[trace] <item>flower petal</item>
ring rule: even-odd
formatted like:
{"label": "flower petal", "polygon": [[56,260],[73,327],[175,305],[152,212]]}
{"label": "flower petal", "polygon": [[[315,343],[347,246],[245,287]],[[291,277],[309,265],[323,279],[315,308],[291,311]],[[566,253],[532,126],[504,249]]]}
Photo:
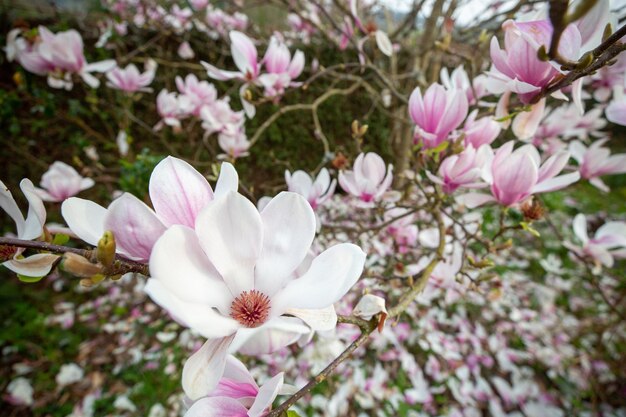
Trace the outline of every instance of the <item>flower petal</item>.
{"label": "flower petal", "polygon": [[334,307],[332,304],[326,308],[320,309],[300,309],[292,308],[287,310],[285,314],[291,315],[300,319],[306,323],[313,331],[323,331],[335,329],[337,322],[337,315]]}
{"label": "flower petal", "polygon": [[62,215],[71,231],[77,235],[81,239],[87,243],[95,246],[105,231],[104,226],[107,209],[91,201],[75,197],[71,197],[63,202],[61,208]]}
{"label": "flower petal", "polygon": [[224,195],[230,191],[238,191],[238,174],[236,170],[233,165],[227,162],[223,162],[221,166],[220,173],[215,187],[214,198],[218,198]]}
{"label": "flower petal", "polygon": [[46,219],[46,211],[44,205],[33,184],[29,179],[23,179],[20,183],[20,188],[28,201],[29,205],[27,216],[25,220],[24,229],[21,235],[17,234],[21,239],[30,240],[35,239],[41,236]]}
{"label": "flower petal", "polygon": [[271,353],[296,342],[303,336],[311,333],[311,329],[307,326],[298,318],[281,316],[273,319],[258,328],[243,328],[239,330],[231,346],[230,351],[253,356]]}
{"label": "flower petal", "polygon": [[155,210],[166,225],[181,224],[193,228],[195,224],[195,219],[200,210],[213,200],[213,191],[205,177],[186,162],[180,159],[168,156],[155,167],[150,178],[149,189],[150,197]]}
{"label": "flower petal", "polygon": [[343,243],[334,246],[323,252],[314,259],[308,271],[300,277],[292,281],[282,290],[276,294],[272,300],[272,315],[279,315],[291,308],[310,309],[320,309],[325,308],[339,300],[358,280],[363,270],[366,255],[358,246],[347,243]]}
{"label": "flower petal", "polygon": [[235,192],[229,192],[223,198],[219,198],[202,210],[196,221],[196,231],[201,245],[211,262],[219,272],[227,285],[235,296],[244,291],[254,289],[254,268],[261,251],[263,236],[263,226],[261,217],[253,204],[243,196]]}
{"label": "flower petal", "polygon": [[17,274],[18,274],[30,277],[43,277],[49,273],[54,263],[59,257],[59,255],[42,253],[40,254],[35,254],[23,259],[12,259],[1,264]]}
{"label": "flower petal", "polygon": [[277,396],[284,381],[284,374],[281,372],[273,377],[260,387],[258,394],[252,406],[248,411],[248,417],[260,417],[266,409],[270,407]]}
{"label": "flower petal", "polygon": [[316,224],[314,212],[307,200],[300,195],[292,192],[282,192],[271,200],[261,213],[261,217],[263,224],[263,244],[260,255],[255,267],[255,288],[270,297],[283,287],[289,279],[291,273],[295,270],[305,257],[312,244],[315,234]]}
{"label": "flower petal", "polygon": [[206,398],[202,398],[193,404],[183,417],[248,417],[247,410],[238,400],[226,397],[208,397]]}

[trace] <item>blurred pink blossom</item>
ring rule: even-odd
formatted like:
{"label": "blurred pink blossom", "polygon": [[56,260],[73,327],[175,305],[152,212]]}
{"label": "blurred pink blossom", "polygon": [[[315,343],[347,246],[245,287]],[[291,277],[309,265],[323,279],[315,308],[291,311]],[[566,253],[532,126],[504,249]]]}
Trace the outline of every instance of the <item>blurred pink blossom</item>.
{"label": "blurred pink blossom", "polygon": [[300,170],[296,171],[292,174],[287,169],[285,172],[285,180],[289,191],[297,193],[305,197],[314,210],[320,205],[323,204],[331,198],[334,193],[336,185],[336,179],[331,180],[330,174],[326,168],[322,168],[314,181],[306,172]]}
{"label": "blurred pink blossom", "polygon": [[578,162],[581,178],[589,180],[590,183],[604,192],[609,192],[610,190],[599,177],[609,175],[626,173],[626,154],[611,155],[610,149],[602,146],[609,140],[607,138],[593,142],[588,148],[581,141],[573,141],[570,145],[569,149],[574,159]]}
{"label": "blurred pink blossom", "polygon": [[107,86],[130,93],[139,91],[150,92],[153,90],[147,87],[152,83],[156,73],[156,69],[157,65],[155,61],[150,59],[151,60],[146,61],[144,73],[140,73],[136,66],[132,63],[123,69],[117,67],[106,73],[106,76],[108,80]]}
{"label": "blurred pink blossom", "polygon": [[56,161],[49,167],[48,171],[43,174],[40,185],[44,189],[36,188],[37,193],[44,201],[57,202],[61,202],[68,198],[76,195],[81,191],[91,187],[96,183],[90,178],[83,178],[72,166],[60,161]]}
{"label": "blurred pink blossom", "polygon": [[385,170],[385,163],[379,155],[372,152],[366,154],[362,153],[355,159],[353,170],[339,172],[339,183],[344,190],[366,203],[371,203],[379,200],[391,185],[393,177],[393,167],[390,163]]}
{"label": "blurred pink blossom", "polygon": [[614,263],[614,258],[626,258],[626,222],[611,221],[606,223],[599,228],[591,240],[588,235],[587,222],[584,214],[580,213],[574,218],[573,225],[575,235],[579,239],[583,246],[581,247],[575,245],[570,242],[564,242],[564,246],[578,255],[582,257],[588,257],[598,263],[610,268]]}

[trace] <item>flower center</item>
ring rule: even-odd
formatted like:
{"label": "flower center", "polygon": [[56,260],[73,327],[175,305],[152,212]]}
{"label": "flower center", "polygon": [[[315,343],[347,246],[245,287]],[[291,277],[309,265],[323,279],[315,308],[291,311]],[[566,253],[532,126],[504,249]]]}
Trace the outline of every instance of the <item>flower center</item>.
{"label": "flower center", "polygon": [[270,298],[257,290],[243,291],[231,304],[231,317],[238,321],[241,324],[246,327],[253,328],[258,327],[264,323],[268,317],[270,309]]}
{"label": "flower center", "polygon": [[17,252],[17,248],[15,247],[10,246],[6,245],[0,245],[0,262],[3,262],[12,259],[16,252]]}

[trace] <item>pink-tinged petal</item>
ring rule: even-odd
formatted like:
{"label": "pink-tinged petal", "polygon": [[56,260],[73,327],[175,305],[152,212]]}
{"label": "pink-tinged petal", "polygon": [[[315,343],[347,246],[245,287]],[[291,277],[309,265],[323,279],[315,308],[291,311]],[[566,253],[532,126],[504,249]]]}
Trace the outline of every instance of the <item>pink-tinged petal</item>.
{"label": "pink-tinged petal", "polygon": [[220,173],[217,181],[214,194],[214,198],[219,198],[225,195],[231,191],[237,192],[238,188],[238,180],[239,182],[238,174],[236,170],[233,165],[227,162],[223,162],[220,169]]}
{"label": "pink-tinged petal", "polygon": [[235,192],[229,192],[203,209],[196,219],[196,231],[201,245],[209,259],[219,272],[230,289],[234,296],[254,288],[254,268],[261,252],[263,239],[263,224],[260,215],[253,204],[243,196]]}
{"label": "pink-tinged petal", "polygon": [[91,201],[79,198],[73,197],[63,201],[61,208],[62,215],[68,226],[74,234],[87,243],[96,246],[99,240],[102,236],[105,230],[104,226],[107,213],[107,209]]}
{"label": "pink-tinged petal", "polygon": [[471,209],[481,206],[488,203],[496,201],[494,197],[490,195],[482,193],[471,192],[457,196],[455,199],[457,203],[461,204]]}
{"label": "pink-tinged petal", "polygon": [[439,125],[440,121],[445,116],[446,106],[447,108],[448,95],[444,87],[437,83],[433,83],[426,91],[424,95],[424,124],[418,124],[421,128],[430,133],[435,133]]}
{"label": "pink-tinged petal", "polygon": [[586,52],[598,46],[601,42],[605,26],[610,20],[610,0],[599,0],[583,17],[575,22],[575,24],[580,32],[582,43],[581,52]]}
{"label": "pink-tinged petal", "polygon": [[602,240],[603,244],[617,245],[622,246],[626,246],[626,223],[624,222],[611,221],[606,223],[599,228],[598,229],[594,237],[594,240]]}
{"label": "pink-tinged petal", "polygon": [[343,190],[353,195],[359,195],[360,191],[356,184],[354,172],[347,172],[341,171],[339,174],[339,183]]}
{"label": "pink-tinged petal", "polygon": [[245,75],[254,78],[258,75],[258,66],[257,62],[258,58],[256,48],[249,37],[242,33],[237,31],[230,31],[231,51],[236,67]]}
{"label": "pink-tinged petal", "polygon": [[270,297],[282,288],[291,277],[291,273],[300,265],[310,248],[315,235],[316,225],[314,212],[307,200],[299,194],[288,192],[282,192],[271,200],[261,213],[261,217],[263,224],[263,244],[260,255],[255,267],[255,288]]}
{"label": "pink-tinged petal", "polygon": [[180,159],[168,156],[155,167],[150,178],[149,189],[150,197],[155,210],[166,226],[177,224],[194,227],[197,214],[209,203],[213,200],[213,191],[205,177],[186,162]]}
{"label": "pink-tinged petal", "polygon": [[279,373],[267,381],[260,388],[256,398],[252,406],[248,411],[248,417],[260,417],[266,409],[270,407],[277,396],[284,382],[284,373]]}
{"label": "pink-tinged petal", "polygon": [[531,157],[527,153],[519,152],[514,152],[503,164],[496,166],[494,162],[493,175],[492,193],[500,203],[506,206],[512,205],[520,201],[528,195],[537,181],[538,174],[538,170]]}
{"label": "pink-tinged petal", "polygon": [[150,257],[151,250],[159,237],[165,232],[166,228],[156,215],[146,204],[130,193],[126,193],[112,202],[108,209],[104,224],[104,229],[112,231],[114,235],[117,248],[127,254],[133,259],[141,261],[147,261]]}
{"label": "pink-tinged petal", "polygon": [[341,299],[359,278],[363,270],[366,255],[358,246],[347,243],[343,243],[334,246],[324,251],[313,260],[310,268],[304,275],[292,281],[282,290],[276,294],[272,300],[272,315],[279,315],[291,308],[310,309],[320,309],[325,308]]}
{"label": "pink-tinged petal", "polygon": [[104,60],[93,63],[87,64],[84,69],[85,72],[99,72],[104,73],[109,71],[113,69],[118,63],[114,60]]}
{"label": "pink-tinged petal", "polygon": [[467,115],[468,111],[468,103],[466,95],[463,90],[455,90],[447,93],[445,109],[440,117],[437,127],[437,134],[440,136],[447,136],[450,132],[458,127],[463,121]]}
{"label": "pink-tinged petal", "polygon": [[393,53],[393,46],[387,34],[384,31],[378,30],[375,33],[375,37],[378,48],[385,56],[391,57]]}
{"label": "pink-tinged petal", "polygon": [[191,356],[185,363],[182,373],[182,386],[185,393],[192,401],[206,396],[217,387],[218,383],[224,372],[228,353],[228,349],[234,338],[234,334],[225,338],[207,340],[200,349]]}
{"label": "pink-tinged petal", "polygon": [[593,186],[606,193],[610,192],[610,189],[600,178],[596,177],[597,178],[593,178],[589,179],[589,183]]}
{"label": "pink-tinged petal", "polygon": [[559,151],[546,160],[541,166],[539,170],[538,183],[553,177],[560,173],[563,169],[567,163],[570,157],[570,153],[566,151]]}
{"label": "pink-tinged petal", "polygon": [[541,99],[538,103],[534,104],[529,112],[523,112],[519,114],[514,118],[512,126],[513,132],[518,139],[523,140],[530,139],[535,133],[544,114],[545,104],[545,99]]}
{"label": "pink-tinged petal", "polygon": [[279,316],[272,319],[261,326],[256,328],[243,328],[238,331],[230,350],[232,352],[236,351],[245,355],[257,356],[274,352],[298,341],[302,336],[310,333],[311,329],[307,326],[299,319],[292,317]]}
{"label": "pink-tinged petal", "polygon": [[300,319],[306,323],[313,331],[325,331],[335,329],[337,322],[337,315],[334,306],[331,305],[325,308],[312,310],[291,308],[287,310],[285,314],[291,315]]}
{"label": "pink-tinged petal", "polygon": [[0,207],[12,218],[16,225],[18,236],[23,235],[24,233],[25,221],[23,215],[13,197],[11,193],[4,183],[0,181]]}
{"label": "pink-tinged petal", "polygon": [[414,123],[421,126],[425,124],[424,113],[425,115],[423,96],[422,98],[421,89],[418,87],[413,90],[410,96],[409,101],[409,108],[408,106],[409,113]]}
{"label": "pink-tinged petal", "polygon": [[582,243],[585,246],[589,240],[587,229],[587,221],[585,215],[580,213],[575,216],[573,223],[573,227],[574,233]]}
{"label": "pink-tinged petal", "polygon": [[[257,385],[254,379],[244,364],[238,359],[232,355],[228,355],[224,372],[222,377],[240,383],[244,383],[249,385],[258,389]],[[256,392],[254,394],[256,397]]]}
{"label": "pink-tinged petal", "polygon": [[46,211],[43,203],[34,186],[31,181],[27,179],[23,179],[20,183],[20,187],[29,204],[28,212],[24,224],[24,229],[21,235],[18,233],[18,237],[22,239],[29,240],[35,239],[41,236],[46,219]]}
{"label": "pink-tinged petal", "polygon": [[247,410],[245,406],[235,399],[226,397],[208,397],[206,398],[202,398],[193,404],[189,410],[185,413],[184,417],[248,417]]}
{"label": "pink-tinged petal", "polygon": [[532,193],[540,193],[553,191],[561,189],[566,187],[576,182],[580,179],[580,172],[574,172],[572,173],[566,174],[551,178],[535,185],[532,190]]}
{"label": "pink-tinged petal", "polygon": [[287,72],[288,72],[289,76],[292,80],[298,78],[304,69],[305,61],[304,53],[298,49],[295,53],[293,58],[289,65]]}
{"label": "pink-tinged petal", "polygon": [[50,273],[53,264],[59,259],[59,255],[42,253],[40,254],[35,254],[22,259],[14,259],[5,262],[1,264],[17,274],[18,274],[30,277],[43,277]]}
{"label": "pink-tinged petal", "polygon": [[585,155],[587,148],[581,141],[575,140],[570,143],[569,150],[571,154],[572,157],[577,161],[579,165],[582,165]]}
{"label": "pink-tinged petal", "polygon": [[214,66],[203,61],[201,63],[207,72],[208,76],[216,80],[223,81],[239,78],[243,78],[243,74],[241,72],[221,70]]}
{"label": "pink-tinged petal", "polygon": [[571,87],[572,93],[572,98],[574,105],[575,103],[576,108],[581,116],[584,114],[584,103],[582,99],[582,89],[583,85],[584,77],[581,77],[573,82]]}
{"label": "pink-tinged petal", "polygon": [[390,187],[393,180],[393,167],[390,163],[387,168],[387,173],[385,177],[381,183],[379,184],[377,192],[374,195],[374,199],[377,199],[381,197],[387,190]]}
{"label": "pink-tinged petal", "polygon": [[611,122],[619,125],[626,126],[626,99],[616,100],[615,99],[609,103],[605,110],[605,114],[607,119]]}
{"label": "pink-tinged petal", "polygon": [[233,319],[223,315],[209,305],[186,302],[179,299],[157,279],[150,278],[145,286],[144,290],[156,304],[167,310],[173,318],[185,326],[190,328],[197,332],[205,338],[218,338],[228,336],[234,334],[240,327],[239,323]]}
{"label": "pink-tinged petal", "polygon": [[222,279],[201,248],[194,230],[181,226],[171,226],[154,245],[150,259],[150,270],[152,278],[160,281],[163,286],[182,301],[203,304],[218,308],[223,314],[228,314],[233,297]]}

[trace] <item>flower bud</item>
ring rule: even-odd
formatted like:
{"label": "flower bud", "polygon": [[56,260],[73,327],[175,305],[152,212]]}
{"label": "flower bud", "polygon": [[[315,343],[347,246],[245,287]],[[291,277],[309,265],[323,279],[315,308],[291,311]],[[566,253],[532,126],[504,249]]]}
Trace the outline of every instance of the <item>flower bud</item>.
{"label": "flower bud", "polygon": [[530,222],[534,221],[539,220],[544,217],[544,209],[542,205],[535,199],[529,199],[522,204],[520,208],[525,220]]}
{"label": "flower bud", "polygon": [[76,276],[81,277],[90,277],[101,272],[102,266],[98,264],[93,264],[87,259],[80,255],[70,252],[66,252],[63,257],[62,268],[66,271]]}
{"label": "flower bud", "polygon": [[116,245],[114,236],[112,231],[105,231],[98,243],[97,250],[97,258],[100,263],[105,267],[110,267],[115,259],[115,255]]}
{"label": "flower bud", "polygon": [[367,320],[371,320],[376,315],[380,314],[378,325],[379,332],[381,332],[388,315],[385,304],[385,300],[381,297],[370,294],[365,294],[357,304],[352,312],[354,316]]}

